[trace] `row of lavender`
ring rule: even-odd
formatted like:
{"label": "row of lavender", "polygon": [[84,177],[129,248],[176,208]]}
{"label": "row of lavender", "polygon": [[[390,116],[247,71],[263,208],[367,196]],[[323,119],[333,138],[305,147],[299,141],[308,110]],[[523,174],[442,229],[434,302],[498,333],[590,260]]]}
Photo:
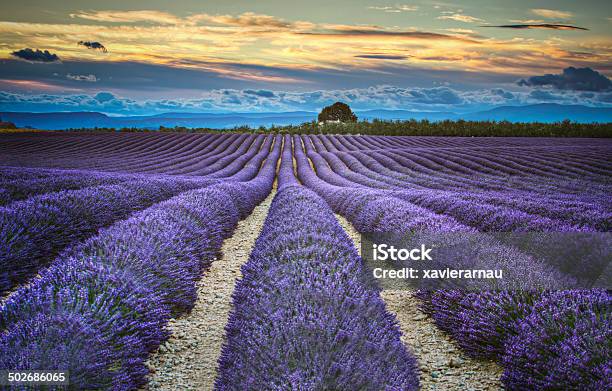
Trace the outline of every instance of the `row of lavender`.
{"label": "row of lavender", "polygon": [[238,134],[216,135],[167,135],[163,134],[117,135],[82,135],[74,136],[53,134],[36,137],[27,135],[0,140],[0,165],[11,166],[21,166],[105,171],[183,175],[208,175],[214,172],[220,165],[224,165],[248,153],[256,153],[265,141],[270,141],[274,136]]}
{"label": "row of lavender", "polygon": [[[144,385],[147,372],[144,362],[168,335],[165,326],[169,318],[191,309],[196,299],[195,282],[216,256],[224,238],[230,236],[239,219],[244,218],[271,190],[280,153],[280,137],[259,137],[240,159],[226,159],[211,170],[208,178],[129,176],[107,175],[118,184],[96,184],[108,174],[83,175],[82,189],[35,195],[23,201],[14,201],[0,211],[5,219],[1,238],[3,242],[2,271],[7,271],[6,284],[11,288],[38,273],[38,277],[21,286],[6,299],[0,308],[0,368],[23,369],[63,368],[71,371],[71,386],[77,389],[134,389]],[[47,173],[31,173],[44,178]]]}
{"label": "row of lavender", "polygon": [[[452,290],[423,291],[418,295],[439,326],[453,335],[462,347],[475,356],[498,359],[505,366],[504,383],[510,389],[609,389],[611,385],[612,362],[610,356],[612,298],[608,292],[599,290],[555,292],[545,287],[552,288],[565,277],[528,254],[522,254],[494,243],[471,243],[478,246],[480,257],[499,260],[499,264],[537,286],[538,290],[518,290],[500,286],[476,293]],[[317,153],[312,138],[298,137],[295,144],[306,148],[297,148],[295,152],[300,180],[319,194],[339,213],[348,218],[360,232],[416,230],[451,232],[526,230],[555,231],[608,230],[610,221],[609,200],[599,196],[583,198],[574,194],[556,194],[552,206],[528,201],[522,206],[517,194],[494,192],[467,193],[435,190],[406,190],[398,186],[380,186],[391,178],[380,167],[397,172],[397,167],[384,166],[385,160],[367,166],[339,157],[343,154]],[[472,267],[479,263],[477,259],[461,259]],[[543,182],[542,178],[535,178],[533,183]],[[317,174],[311,169],[310,162],[314,165]],[[491,207],[484,202],[493,200]]]}
{"label": "row of lavender", "polygon": [[78,190],[56,192],[35,196],[23,201],[17,201],[0,210],[0,295],[4,294],[33,276],[69,245],[90,236],[99,229],[127,216],[134,211],[140,210],[187,190],[205,186],[207,181],[191,181],[185,182],[172,179],[163,180],[137,179],[124,184],[93,186]]}
{"label": "row of lavender", "polygon": [[[499,174],[518,175],[529,172],[577,178],[597,167],[605,168],[606,160],[601,150],[607,146],[600,140],[532,139],[394,137],[350,136],[344,137],[319,136],[311,138],[318,152],[333,152],[337,150],[360,159],[371,157],[389,162],[398,161],[394,168],[400,168],[399,174],[407,173],[412,179],[412,188],[422,182],[424,186],[430,187],[432,177],[452,183],[459,183],[458,179],[470,173],[478,174],[481,181],[473,181],[463,186],[504,186],[498,180],[488,184],[487,178],[492,175],[494,180]],[[215,159],[215,155],[221,154],[239,156],[238,150],[254,143],[259,136],[240,134],[221,135],[191,134],[89,134],[52,133],[35,135],[31,134],[10,135],[0,140],[0,165],[14,165],[90,169],[113,171],[148,172],[199,175],[205,174],[206,163],[203,159]],[[571,157],[572,163],[568,164],[563,161],[566,155]],[[545,169],[537,168],[545,162]]]}
{"label": "row of lavender", "polygon": [[[610,218],[609,178],[612,173],[609,161],[610,145],[595,145],[561,149],[536,145],[529,148],[465,148],[417,150],[409,149],[374,151],[368,155],[340,150],[322,142],[318,137],[304,138],[304,144],[308,152],[317,155],[329,165],[331,169],[344,175],[352,182],[352,186],[359,185],[381,189],[410,190],[413,194],[423,190],[426,196],[433,194],[451,191],[455,194],[470,196],[487,194],[486,203],[499,203],[495,206],[517,205],[507,198],[509,194],[552,200],[556,209],[587,208],[593,208],[592,213],[583,216],[585,220],[602,213],[602,207],[606,207]],[[432,155],[439,155],[439,163],[431,164]],[[536,211],[531,203],[529,211],[538,213],[543,212],[542,208]],[[554,209],[550,207],[544,213],[554,214]]]}
{"label": "row of lavender", "polygon": [[[114,174],[86,171],[46,170],[8,167],[0,170],[3,176],[0,182],[0,194],[5,196],[6,205],[0,211],[0,296],[32,277],[41,267],[45,266],[66,247],[95,233],[98,229],[139,210],[189,189],[204,187],[221,180],[232,181],[245,181],[255,176],[262,162],[267,156],[275,137],[260,136],[252,139],[253,143],[245,143],[239,150],[239,158],[224,150],[223,142],[207,147],[215,152],[212,159],[203,158],[198,164],[205,164],[206,178],[186,176],[154,176],[138,174]],[[178,166],[181,158],[177,155],[173,164]]]}
{"label": "row of lavender", "polygon": [[242,269],[243,277],[236,287],[233,298],[233,309],[226,329],[227,335],[220,360],[216,389],[221,390],[307,389],[414,390],[418,388],[417,362],[401,343],[399,330],[392,315],[387,312],[378,291],[363,281],[363,265],[349,238],[339,225],[326,203],[314,193],[299,184],[294,176],[291,139],[286,137],[279,175],[279,189],[249,260]]}

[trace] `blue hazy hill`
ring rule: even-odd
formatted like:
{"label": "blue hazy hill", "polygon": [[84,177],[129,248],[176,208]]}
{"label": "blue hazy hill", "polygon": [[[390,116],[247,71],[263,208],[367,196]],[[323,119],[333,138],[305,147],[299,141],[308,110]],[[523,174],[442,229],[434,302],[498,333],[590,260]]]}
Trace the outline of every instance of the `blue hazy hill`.
{"label": "blue hazy hill", "polygon": [[[181,126],[191,128],[199,127],[218,128],[227,128],[246,125],[253,127],[277,125],[295,125],[315,120],[317,116],[317,112],[296,111],[292,112],[266,113],[167,113],[148,116],[125,116],[121,117],[111,116],[96,112],[65,112],[43,113],[15,112],[0,112],[1,120],[13,122],[19,127],[30,127],[38,129],[59,129],[105,127],[118,128],[127,127],[157,129],[161,126],[168,127]],[[572,121],[585,123],[596,122],[612,122],[612,108],[592,107],[578,105],[536,104],[523,106],[502,106],[489,110],[463,114],[448,112],[424,112],[401,110],[377,110],[357,111],[358,119],[367,120],[379,119],[388,120],[406,120],[410,119],[435,121],[460,119],[480,121],[484,120],[499,121],[505,120],[513,122],[555,122],[567,119]]]}

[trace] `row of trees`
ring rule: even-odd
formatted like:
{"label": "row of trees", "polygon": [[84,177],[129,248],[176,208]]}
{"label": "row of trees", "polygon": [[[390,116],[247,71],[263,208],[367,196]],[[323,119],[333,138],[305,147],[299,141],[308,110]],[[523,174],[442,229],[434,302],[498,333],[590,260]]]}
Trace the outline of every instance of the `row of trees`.
{"label": "row of trees", "polygon": [[410,120],[402,121],[374,120],[345,123],[328,122],[322,124],[315,121],[294,125],[252,128],[248,126],[242,126],[229,129],[172,127],[161,127],[157,129],[123,128],[119,129],[111,128],[104,128],[70,129],[71,131],[96,132],[169,132],[192,133],[242,133],[265,134],[275,133],[282,134],[342,134],[365,135],[420,136],[514,137],[599,137],[612,138],[612,123],[592,123],[588,124],[565,121],[553,123],[517,123],[505,121],[467,121],[461,120],[453,121],[449,120],[433,122],[426,120]]}
{"label": "row of trees", "polygon": [[453,120],[436,121],[420,120],[385,120],[359,121],[348,105],[341,102],[337,102],[332,105],[324,108],[318,116],[318,121],[307,122],[299,125],[276,126],[253,128],[246,126],[241,126],[228,129],[168,127],[161,126],[157,129],[124,128],[120,129],[106,128],[70,129],[74,131],[115,132],[147,132],[151,131],[197,133],[229,132],[252,133],[311,134],[351,134],[374,135],[429,136],[465,136],[530,137],[612,137],[612,123],[576,123],[568,120],[554,123],[520,123],[505,121],[475,121]]}

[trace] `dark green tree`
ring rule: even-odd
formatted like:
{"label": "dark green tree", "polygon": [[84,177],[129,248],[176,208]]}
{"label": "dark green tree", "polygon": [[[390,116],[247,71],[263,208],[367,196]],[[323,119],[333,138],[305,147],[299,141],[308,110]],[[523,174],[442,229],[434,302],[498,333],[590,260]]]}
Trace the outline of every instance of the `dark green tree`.
{"label": "dark green tree", "polygon": [[351,122],[357,122],[357,116],[355,115],[347,104],[341,102],[337,102],[333,104],[322,109],[321,113],[318,116],[318,122],[332,121]]}

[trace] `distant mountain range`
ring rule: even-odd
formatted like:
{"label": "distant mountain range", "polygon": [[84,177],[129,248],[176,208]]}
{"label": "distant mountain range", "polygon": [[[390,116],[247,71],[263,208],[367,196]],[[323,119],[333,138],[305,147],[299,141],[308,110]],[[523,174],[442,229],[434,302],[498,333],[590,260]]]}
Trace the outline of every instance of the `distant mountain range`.
{"label": "distant mountain range", "polygon": [[[246,125],[253,127],[277,125],[296,125],[316,119],[318,113],[305,111],[265,113],[167,113],[148,116],[134,116],[112,117],[96,112],[66,112],[44,113],[12,112],[0,112],[0,119],[14,123],[19,127],[29,127],[39,129],[58,129],[105,127],[118,128],[127,127],[157,129],[161,126],[168,127],[181,126],[191,128],[197,127],[224,128]],[[437,121],[444,120],[487,120],[519,122],[553,122],[568,119],[572,121],[587,123],[592,122],[612,122],[612,108],[597,108],[578,105],[537,104],[524,106],[504,106],[485,111],[463,114],[448,112],[421,112],[401,110],[373,110],[357,112],[359,119],[407,120],[409,119]]]}

